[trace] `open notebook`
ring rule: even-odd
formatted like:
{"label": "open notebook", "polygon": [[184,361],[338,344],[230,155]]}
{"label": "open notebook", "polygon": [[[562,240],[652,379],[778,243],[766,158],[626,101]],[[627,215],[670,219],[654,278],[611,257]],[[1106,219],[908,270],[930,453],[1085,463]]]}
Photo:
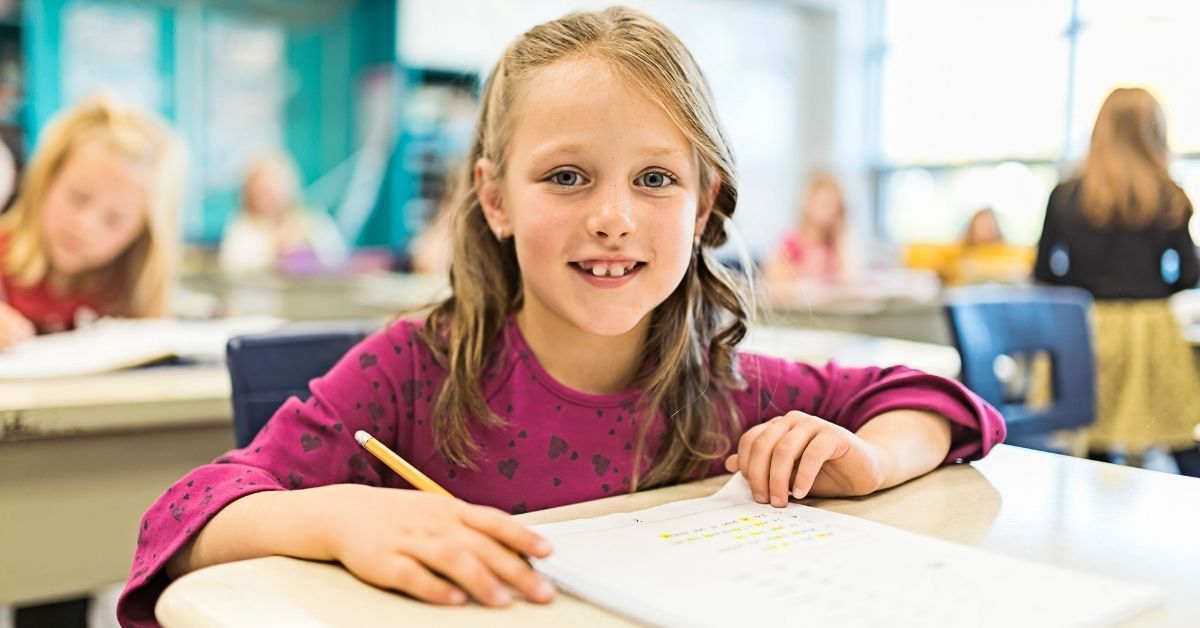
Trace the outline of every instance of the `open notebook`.
{"label": "open notebook", "polygon": [[781,510],[753,502],[747,482],[739,473],[716,495],[638,511],[532,527],[555,547],[552,557],[536,561],[535,567],[565,591],[639,621],[670,626],[790,625],[860,627],[997,626],[1101,626],[1117,623],[1159,603],[1162,594],[1150,586],[1112,580],[985,552],[849,516],[795,504]]}
{"label": "open notebook", "polygon": [[228,339],[237,335],[264,331],[282,324],[283,320],[271,317],[246,317],[205,321],[183,321],[163,319],[103,319],[83,329],[34,337],[0,352],[0,379],[31,379],[92,374],[136,366],[176,357],[200,360],[218,360],[223,358]]}

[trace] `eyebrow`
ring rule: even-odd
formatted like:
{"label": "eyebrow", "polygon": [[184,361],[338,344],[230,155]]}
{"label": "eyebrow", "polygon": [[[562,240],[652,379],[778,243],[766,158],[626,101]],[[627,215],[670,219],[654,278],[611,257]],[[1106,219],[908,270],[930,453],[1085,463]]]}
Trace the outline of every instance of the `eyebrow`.
{"label": "eyebrow", "polygon": [[[576,154],[586,151],[586,145],[582,143],[565,143],[567,144],[552,145],[544,149],[538,149],[533,151],[534,157],[544,157],[560,153]],[[674,157],[682,159],[688,159],[688,154],[678,149],[662,146],[650,146],[642,148],[642,152],[653,157]]]}

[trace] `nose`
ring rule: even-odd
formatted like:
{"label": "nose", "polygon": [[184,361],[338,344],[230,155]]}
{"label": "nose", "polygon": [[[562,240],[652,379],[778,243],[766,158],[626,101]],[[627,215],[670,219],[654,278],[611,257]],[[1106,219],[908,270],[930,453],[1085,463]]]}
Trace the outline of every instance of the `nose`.
{"label": "nose", "polygon": [[633,214],[633,207],[629,192],[625,190],[619,185],[612,185],[600,199],[597,208],[591,212],[587,219],[587,228],[590,234],[602,240],[622,240],[633,234],[636,230],[636,225]]}

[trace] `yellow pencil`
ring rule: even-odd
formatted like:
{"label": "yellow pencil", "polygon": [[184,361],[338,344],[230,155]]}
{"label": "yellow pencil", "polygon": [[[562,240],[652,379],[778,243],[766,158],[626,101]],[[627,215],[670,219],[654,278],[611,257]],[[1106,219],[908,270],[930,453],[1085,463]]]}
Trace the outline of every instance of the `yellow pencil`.
{"label": "yellow pencil", "polygon": [[386,465],[392,469],[417,489],[423,491],[440,494],[454,498],[452,494],[402,458],[381,442],[362,430],[358,430],[355,434],[355,438],[359,445],[375,456]]}

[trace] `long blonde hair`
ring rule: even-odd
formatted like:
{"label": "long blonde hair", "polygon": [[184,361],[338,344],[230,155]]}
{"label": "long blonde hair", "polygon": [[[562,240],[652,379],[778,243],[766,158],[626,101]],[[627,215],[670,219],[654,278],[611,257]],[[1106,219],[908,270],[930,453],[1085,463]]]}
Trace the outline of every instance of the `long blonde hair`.
{"label": "long blonde hair", "polygon": [[421,336],[449,372],[435,402],[434,435],[439,452],[450,462],[470,467],[478,448],[468,431],[472,420],[487,427],[504,424],[488,407],[479,387],[509,312],[522,306],[521,275],[512,242],[493,239],[470,179],[473,165],[483,157],[496,164],[496,176],[503,176],[506,152],[513,126],[512,106],[524,83],[540,70],[565,59],[586,56],[605,62],[621,77],[663,108],[697,151],[700,163],[700,191],[719,181],[712,210],[686,274],[676,290],[654,310],[642,358],[646,366],[633,383],[642,391],[639,411],[644,415],[634,459],[642,461],[648,426],[661,415],[667,422],[664,439],[643,480],[640,467],[634,470],[632,487],[659,485],[700,474],[710,462],[728,452],[739,424],[728,391],[744,384],[735,366],[734,347],[745,335],[749,307],[743,284],[709,252],[727,240],[726,226],[736,207],[737,190],[733,157],[718,121],[706,81],[690,53],[672,33],[652,18],[627,8],[615,7],[599,12],[577,12],[533,28],[509,46],[486,83],[472,148],[460,176],[461,200],[453,206],[452,296],[434,307]]}
{"label": "long blonde hair", "polygon": [[1120,226],[1143,228],[1158,220],[1164,220],[1166,225],[1178,225],[1186,218],[1190,205],[1184,191],[1171,179],[1168,168],[1168,147],[1164,116],[1160,105],[1150,93],[1141,88],[1118,88],[1111,92],[1102,105],[1094,126],[1090,148],[1082,169],[1080,187],[1080,206],[1083,215],[1088,222],[1097,227]]}
{"label": "long blonde hair", "polygon": [[135,317],[156,316],[165,314],[180,238],[176,228],[182,192],[185,155],[182,143],[164,124],[149,116],[120,106],[104,95],[97,95],[82,102],[47,126],[24,175],[19,195],[9,212],[0,218],[0,231],[8,236],[8,247],[0,262],[5,273],[21,286],[33,286],[45,279],[50,267],[49,255],[41,239],[40,220],[48,191],[74,149],[83,142],[99,139],[113,153],[136,163],[147,170],[146,230],[111,263],[82,277],[83,284],[111,298],[112,314]]}

